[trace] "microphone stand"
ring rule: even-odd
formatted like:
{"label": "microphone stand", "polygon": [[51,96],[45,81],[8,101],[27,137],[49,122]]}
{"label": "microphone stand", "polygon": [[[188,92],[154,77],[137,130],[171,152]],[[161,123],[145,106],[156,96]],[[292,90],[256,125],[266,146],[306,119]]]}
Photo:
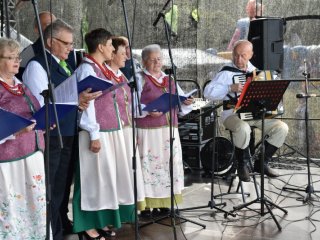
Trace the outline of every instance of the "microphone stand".
{"label": "microphone stand", "polygon": [[212,147],[212,155],[211,160],[212,158],[211,165],[211,190],[210,199],[207,205],[194,207],[181,209],[180,211],[185,211],[199,209],[205,208],[209,207],[211,209],[215,209],[219,211],[224,213],[226,215],[231,215],[236,218],[236,215],[232,213],[226,211],[222,209],[217,207],[218,206],[226,207],[226,203],[225,202],[219,203],[215,203],[214,186],[214,180],[216,161],[217,152],[219,151],[216,147],[216,143],[217,127],[216,129],[217,123],[217,109],[223,104],[219,104],[217,105],[213,104],[211,111],[212,111],[213,117],[213,126]]}
{"label": "microphone stand", "polygon": [[[169,128],[170,134],[169,132],[170,144],[170,157],[169,161],[170,177],[170,190],[171,194],[170,211],[169,215],[160,218],[153,222],[147,223],[139,227],[143,227],[149,225],[155,222],[159,222],[164,219],[170,217],[171,221],[171,226],[173,229],[174,239],[177,240],[176,227],[176,217],[185,221],[186,222],[190,222],[200,226],[203,228],[206,228],[206,226],[191,220],[189,220],[177,214],[174,208],[174,190],[173,167],[173,144],[174,140],[173,133],[173,121],[172,108],[170,108],[169,115]],[[170,39],[171,35],[169,32],[168,24],[165,19],[165,16],[163,12],[169,4],[170,0],[168,0],[164,6],[162,10],[158,15],[157,18],[153,24],[155,27],[160,18],[164,19],[163,20],[165,29],[165,34],[167,42],[169,54],[171,65],[170,69],[165,70],[165,73],[169,75],[169,106],[172,106],[172,74],[175,80],[176,80],[175,66],[173,62],[173,56],[172,58]],[[180,100],[178,94],[177,82],[178,81],[174,81],[177,96],[173,96],[178,99],[178,107],[180,113],[181,111],[181,105]],[[173,1],[172,4],[173,6]]]}
{"label": "microphone stand", "polygon": [[33,5],[40,37],[42,49],[42,53],[45,60],[45,65],[48,78],[48,89],[43,91],[41,94],[44,98],[46,114],[45,115],[46,128],[45,141],[45,175],[46,197],[46,240],[50,240],[50,233],[51,201],[51,187],[49,179],[50,179],[50,171],[49,160],[50,156],[49,152],[50,144],[50,126],[49,109],[50,99],[52,104],[54,117],[58,134],[59,144],[60,142],[60,148],[63,148],[63,144],[60,130],[59,121],[57,114],[55,102],[55,98],[53,89],[54,89],[51,79],[51,74],[50,74],[48,61],[44,44],[43,33],[41,27],[39,16],[38,7],[38,0],[32,0]]}
{"label": "microphone stand", "polygon": [[133,59],[131,41],[131,37],[129,32],[127,15],[126,8],[124,0],[121,0],[122,3],[122,7],[124,15],[125,24],[128,41],[130,52],[131,60],[130,58],[133,76],[133,82],[130,82],[129,84],[131,91],[131,109],[132,137],[132,144],[133,150],[132,161],[132,165],[134,184],[134,202],[135,208],[134,206],[135,212],[134,210],[135,232],[135,239],[137,240],[139,235],[138,232],[139,228],[138,223],[138,217],[137,200],[138,202],[137,195],[137,170],[136,147],[136,131],[134,117],[135,111],[135,107],[134,95],[136,98],[138,106],[139,114],[142,115],[140,100],[139,96],[137,92],[137,84],[135,67]]}
{"label": "microphone stand", "polygon": [[313,187],[311,179],[310,162],[310,155],[309,134],[309,117],[308,102],[308,98],[313,97],[318,97],[311,94],[309,96],[309,81],[310,75],[307,71],[306,61],[304,58],[304,67],[305,69],[303,74],[305,78],[305,94],[297,94],[296,98],[304,98],[305,100],[305,120],[306,148],[307,169],[308,179],[308,184],[305,190],[299,188],[295,188],[283,187],[284,192],[285,191],[305,191],[307,194],[303,201],[305,203],[314,200],[311,195],[311,194],[315,194],[316,192],[320,192],[320,191],[315,191]]}

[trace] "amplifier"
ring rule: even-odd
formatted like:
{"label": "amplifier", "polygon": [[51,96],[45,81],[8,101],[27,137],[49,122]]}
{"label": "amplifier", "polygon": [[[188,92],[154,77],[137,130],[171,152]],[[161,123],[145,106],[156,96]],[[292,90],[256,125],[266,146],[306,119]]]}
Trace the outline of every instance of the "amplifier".
{"label": "amplifier", "polygon": [[[191,111],[190,113],[184,116],[180,117],[179,118],[179,124],[183,123],[185,121],[190,120],[190,121],[186,123],[179,126],[179,131],[181,142],[184,143],[202,144],[205,140],[211,139],[213,136],[213,122],[212,107],[213,106],[209,105],[196,110]],[[202,114],[201,116],[195,117],[200,114]]]}
{"label": "amplifier", "polygon": [[181,142],[182,150],[182,154],[183,162],[185,163],[186,167],[190,167],[192,169],[202,169],[201,156],[201,151],[202,149],[205,145],[205,143],[200,145],[198,144],[191,144]]}

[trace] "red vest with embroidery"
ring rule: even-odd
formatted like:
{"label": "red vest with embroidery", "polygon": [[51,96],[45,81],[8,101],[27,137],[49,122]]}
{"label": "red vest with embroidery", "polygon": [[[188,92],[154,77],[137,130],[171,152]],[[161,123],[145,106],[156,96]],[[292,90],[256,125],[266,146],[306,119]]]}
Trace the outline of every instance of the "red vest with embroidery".
{"label": "red vest with embroidery", "polygon": [[[132,109],[131,107],[132,103],[131,92],[130,87],[127,85],[128,81],[123,74],[122,74],[120,78],[119,79],[118,78],[119,82],[115,80],[117,79],[111,78],[114,84],[118,84],[124,82],[127,84],[125,84],[115,90],[116,96],[116,101],[118,108],[120,116],[122,122],[122,126],[131,126],[131,113]],[[107,71],[111,71],[108,68]]]}
{"label": "red vest with embroidery", "polygon": [[[96,119],[100,126],[100,131],[120,130],[120,121],[117,109],[116,101],[115,96],[116,98],[116,93],[113,91],[105,94],[104,94],[96,99],[94,103],[95,107]],[[95,64],[96,63],[84,61],[83,64],[90,64],[94,70],[97,76],[98,77],[110,81],[110,79],[107,79],[105,75],[103,73]]]}
{"label": "red vest with embroidery", "polygon": [[[30,155],[36,151],[40,150],[44,150],[44,140],[42,131],[29,131],[31,132],[21,134],[12,140],[8,140],[4,143],[0,145],[0,161],[10,161],[22,159]],[[21,116],[29,119],[32,118],[32,112],[29,104],[26,99],[23,95],[20,96],[14,95],[8,91],[0,84],[0,107],[6,110]],[[40,106],[37,100],[27,88],[23,86],[25,93],[29,98],[34,106],[35,110],[39,110]]]}
{"label": "red vest with embroidery", "polygon": [[[145,73],[140,73],[143,74],[144,81],[144,84],[143,89],[141,93],[141,103],[146,105],[159,97],[164,93],[169,91],[169,86],[167,83],[165,87],[160,87],[155,85]],[[149,115],[143,118],[136,118],[137,127],[140,128],[156,128],[165,126],[169,126],[169,112],[165,113],[167,114],[164,114],[159,117],[152,117]],[[177,117],[177,108],[172,108],[173,126],[177,127],[178,120]],[[171,86],[172,92],[175,92],[175,85],[173,81],[171,81]],[[168,77],[167,77],[162,81],[167,81],[168,84]]]}

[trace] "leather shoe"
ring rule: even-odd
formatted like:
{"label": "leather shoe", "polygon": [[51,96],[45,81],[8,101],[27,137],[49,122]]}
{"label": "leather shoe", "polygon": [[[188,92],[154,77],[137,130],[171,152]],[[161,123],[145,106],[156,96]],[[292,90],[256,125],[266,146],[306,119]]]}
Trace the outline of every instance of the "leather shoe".
{"label": "leather shoe", "polygon": [[140,217],[143,218],[148,219],[152,218],[152,215],[150,209],[145,209],[147,210],[142,210],[140,214]]}
{"label": "leather shoe", "polygon": [[[264,164],[264,174],[269,177],[272,178],[280,177],[279,176],[279,174],[274,170],[267,165],[269,164]],[[260,173],[261,173],[260,164],[260,162],[259,161],[255,161],[254,166],[254,171]]]}
{"label": "leather shoe", "polygon": [[238,166],[237,171],[239,179],[244,182],[250,182],[250,175],[248,167],[245,165],[241,165],[243,166]]}
{"label": "leather shoe", "polygon": [[63,234],[64,236],[68,235],[73,234],[73,222],[68,219],[68,221],[64,221],[63,224]]}

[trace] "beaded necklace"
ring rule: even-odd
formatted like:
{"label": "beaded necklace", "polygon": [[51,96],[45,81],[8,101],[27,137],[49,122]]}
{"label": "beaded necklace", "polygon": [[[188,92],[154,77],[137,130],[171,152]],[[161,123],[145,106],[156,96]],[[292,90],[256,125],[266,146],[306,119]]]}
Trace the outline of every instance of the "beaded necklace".
{"label": "beaded necklace", "polygon": [[124,81],[125,80],[122,74],[120,75],[122,76],[116,76],[116,74],[106,66],[104,66],[106,70],[110,77],[110,79],[114,79],[117,83],[120,83]]}
{"label": "beaded necklace", "polygon": [[86,55],[86,59],[87,58],[94,62],[99,68],[107,79],[113,79],[119,83],[124,81],[124,79],[122,75],[119,77],[118,77],[110,70],[105,66],[103,66],[97,62],[94,58],[89,55]]}
{"label": "beaded necklace", "polygon": [[169,87],[168,86],[168,78],[167,76],[163,78],[163,79],[162,83],[159,83],[156,78],[155,79],[152,75],[146,74],[145,75],[152,83],[158,87],[163,88]]}
{"label": "beaded necklace", "polygon": [[6,90],[12,94],[17,96],[21,96],[25,93],[23,88],[22,85],[23,84],[18,84],[14,86],[11,86],[5,82],[1,77],[0,79],[0,83]]}

